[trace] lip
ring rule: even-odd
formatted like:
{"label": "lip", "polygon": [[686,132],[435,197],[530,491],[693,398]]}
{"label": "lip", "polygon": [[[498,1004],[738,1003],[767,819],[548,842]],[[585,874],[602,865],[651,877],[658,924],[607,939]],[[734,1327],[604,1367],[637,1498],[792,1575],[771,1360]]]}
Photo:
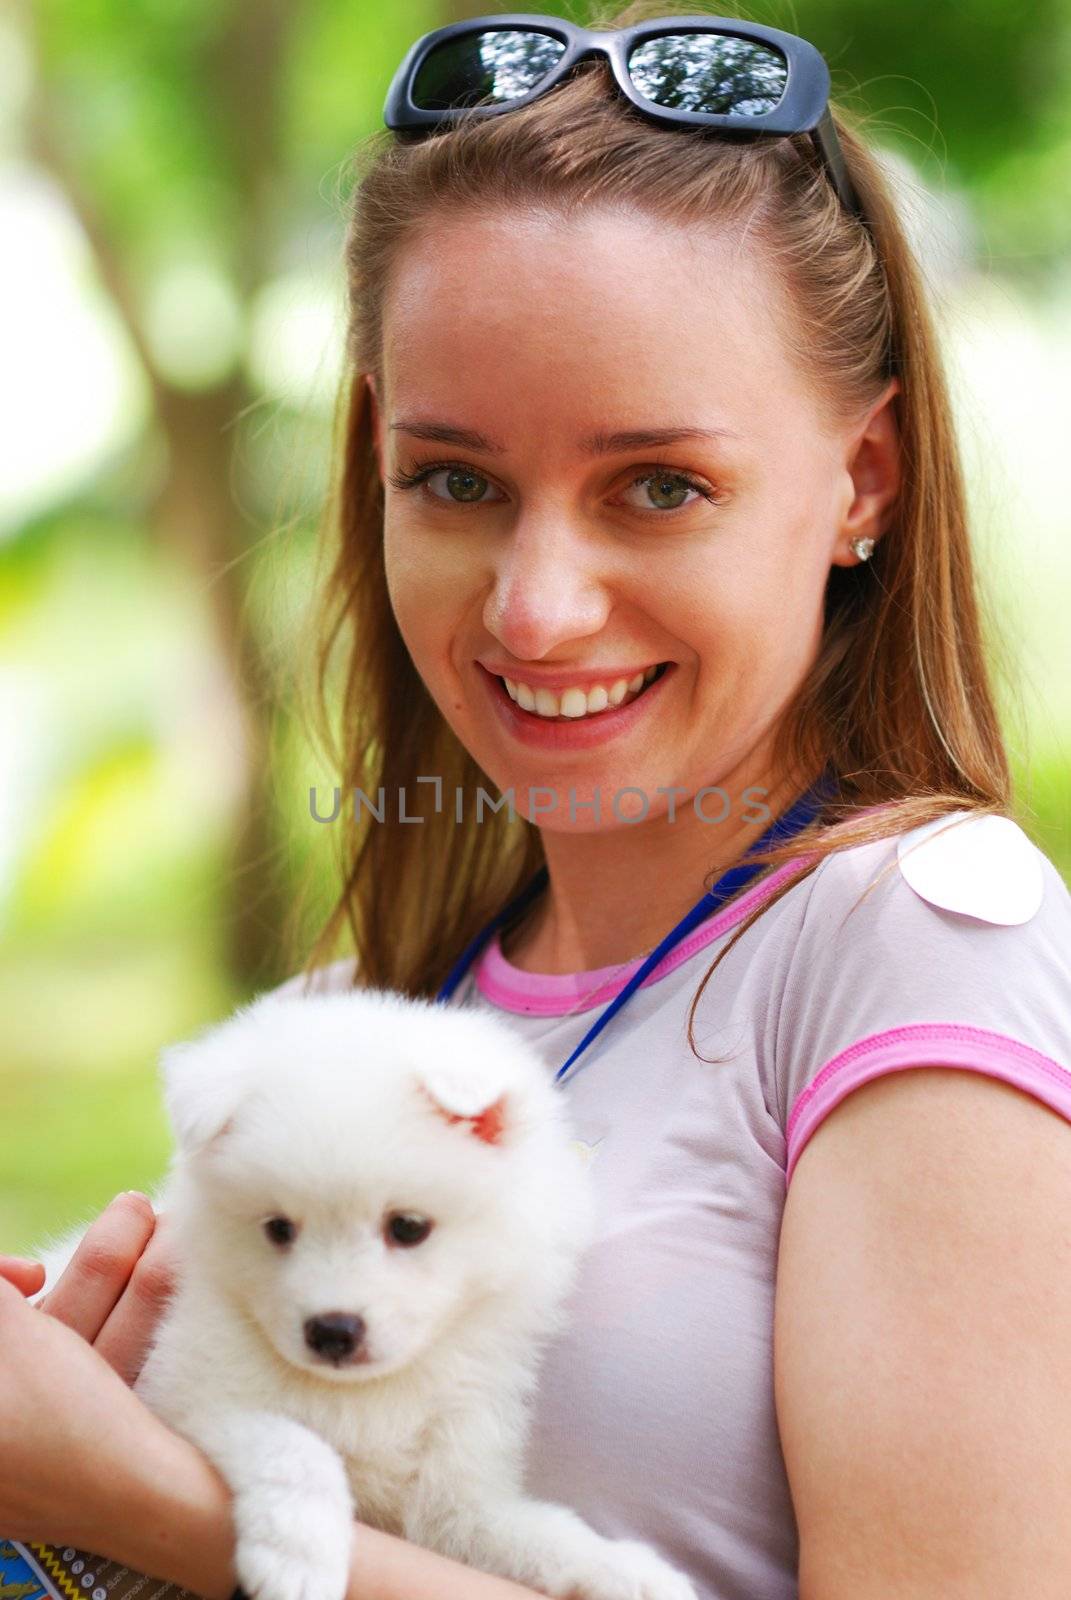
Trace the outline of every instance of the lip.
{"label": "lip", "polygon": [[477,657],[477,664],[493,675],[508,678],[514,682],[522,682],[534,688],[543,688],[560,692],[573,687],[581,689],[586,693],[598,685],[602,685],[609,689],[615,681],[623,678],[629,682],[636,674],[661,663],[656,661],[650,661],[641,666],[636,665],[604,668],[584,673],[523,668],[519,670]]}
{"label": "lip", "polygon": [[[654,680],[635,698],[623,706],[608,709],[590,717],[574,719],[547,719],[525,711],[513,702],[500,679],[480,662],[475,662],[495,712],[508,732],[520,742],[536,748],[565,751],[590,749],[626,734],[645,716],[658,697],[663,686],[674,675],[675,663],[668,663],[662,675]],[[544,679],[539,686],[552,687]]]}

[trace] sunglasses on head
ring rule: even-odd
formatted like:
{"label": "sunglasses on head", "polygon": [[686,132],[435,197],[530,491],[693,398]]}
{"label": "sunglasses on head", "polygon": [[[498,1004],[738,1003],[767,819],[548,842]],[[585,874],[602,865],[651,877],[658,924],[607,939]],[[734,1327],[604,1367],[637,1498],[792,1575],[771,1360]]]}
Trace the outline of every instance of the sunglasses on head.
{"label": "sunglasses on head", "polygon": [[497,14],[451,24],[426,33],[410,47],[395,74],[384,105],[384,124],[397,132],[412,135],[448,126],[462,116],[494,116],[525,105],[551,90],[583,59],[601,55],[608,60],[618,89],[640,114],[665,125],[715,129],[732,136],[783,136],[808,133],[844,207],[864,221],[863,209],[848,175],[828,104],[830,77],[824,58],[810,42],[781,30],[731,19],[690,16],[658,18],[618,30],[591,31],[562,18],[532,14]]}

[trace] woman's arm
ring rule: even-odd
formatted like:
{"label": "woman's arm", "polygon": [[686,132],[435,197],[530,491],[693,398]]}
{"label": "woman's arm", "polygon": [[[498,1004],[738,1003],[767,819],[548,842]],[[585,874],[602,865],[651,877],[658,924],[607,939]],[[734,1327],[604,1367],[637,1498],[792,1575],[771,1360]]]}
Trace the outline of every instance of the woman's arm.
{"label": "woman's arm", "polygon": [[1066,1600],[1071,1560],[1071,1131],[1062,1117],[1023,1092],[975,1072],[924,1066],[886,1075],[852,1092],[818,1127],[801,1156],[787,1196],[779,1257],[775,1325],[775,1394],[782,1445],[800,1533],[800,1600]]}
{"label": "woman's arm", "polygon": [[[176,1439],[177,1450],[167,1476],[145,1483],[146,1496],[124,1549],[101,1549],[101,1536],[88,1544],[95,1552],[123,1560],[127,1565],[180,1583],[208,1600],[228,1600],[235,1586],[233,1567],[233,1532],[228,1491],[196,1449]],[[358,1522],[355,1527],[347,1600],[544,1600],[536,1591],[480,1571]]]}
{"label": "woman's arm", "polygon": [[537,1592],[503,1578],[484,1573],[385,1533],[359,1525],[356,1531],[347,1600],[544,1600]]}

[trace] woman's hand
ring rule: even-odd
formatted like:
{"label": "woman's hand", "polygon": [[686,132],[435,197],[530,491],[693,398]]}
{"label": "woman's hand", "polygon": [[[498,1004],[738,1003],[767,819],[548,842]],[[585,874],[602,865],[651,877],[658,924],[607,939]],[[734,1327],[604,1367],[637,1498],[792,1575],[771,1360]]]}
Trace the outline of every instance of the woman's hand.
{"label": "woman's hand", "polygon": [[173,1256],[164,1215],[157,1217],[147,1196],[132,1190],[117,1197],[91,1225],[54,1288],[40,1301],[40,1308],[81,1335],[127,1383],[132,1385],[141,1369],[158,1320],[174,1285]]}
{"label": "woman's hand", "polygon": [[5,1467],[0,1478],[0,1529],[8,1536],[68,1542],[108,1521],[107,1504],[114,1514],[116,1485],[142,1475],[133,1471],[146,1450],[168,1451],[172,1436],[130,1392],[173,1281],[166,1229],[145,1196],[132,1192],[118,1196],[91,1225],[56,1284],[38,1306],[30,1307],[23,1297],[40,1292],[45,1267],[18,1257],[0,1256],[0,1452]]}
{"label": "woman's hand", "polygon": [[135,1395],[117,1371],[71,1328],[29,1304],[4,1273],[0,1286],[0,1530],[7,1537],[84,1545],[89,1548],[139,1506],[147,1471],[154,1462],[166,1466],[173,1452],[173,1437]]}

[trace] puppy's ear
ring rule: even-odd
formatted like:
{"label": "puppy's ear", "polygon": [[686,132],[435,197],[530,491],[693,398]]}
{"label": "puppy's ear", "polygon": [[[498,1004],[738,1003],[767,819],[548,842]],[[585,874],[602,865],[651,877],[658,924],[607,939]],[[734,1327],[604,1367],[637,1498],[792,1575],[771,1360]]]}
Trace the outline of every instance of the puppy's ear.
{"label": "puppy's ear", "polygon": [[225,1131],[245,1092],[248,1074],[230,1051],[216,1046],[212,1037],[169,1046],[160,1053],[160,1069],[163,1080],[165,1105],[178,1148],[186,1155],[200,1150]]}
{"label": "puppy's ear", "polygon": [[489,1144],[499,1144],[511,1120],[508,1096],[501,1080],[488,1063],[467,1063],[463,1065],[447,1061],[430,1064],[419,1071],[419,1086],[439,1114],[449,1122],[468,1122],[472,1135]]}

